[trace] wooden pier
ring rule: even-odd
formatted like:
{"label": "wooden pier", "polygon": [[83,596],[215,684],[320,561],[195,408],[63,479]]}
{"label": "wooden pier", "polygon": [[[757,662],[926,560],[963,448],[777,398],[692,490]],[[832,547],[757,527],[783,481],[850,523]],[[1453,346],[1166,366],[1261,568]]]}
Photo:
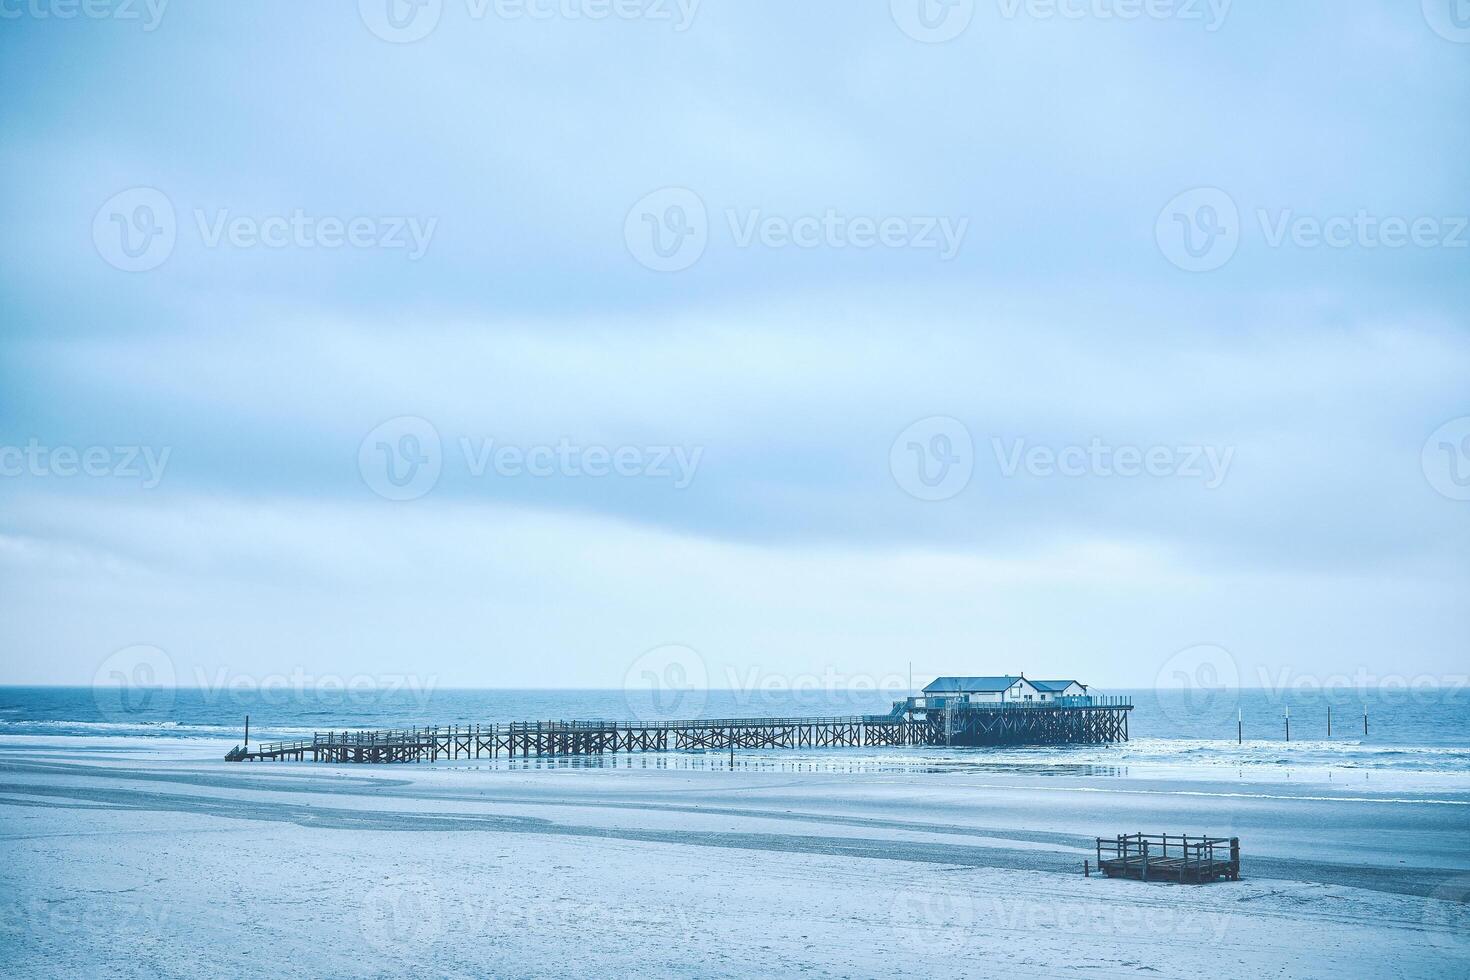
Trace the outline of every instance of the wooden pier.
{"label": "wooden pier", "polygon": [[1138,834],[1096,839],[1097,868],[1109,877],[1122,877],[1145,881],[1161,881],[1185,884],[1201,884],[1221,879],[1240,880],[1240,839],[1166,834],[1150,835]]}
{"label": "wooden pier", "polygon": [[[936,719],[941,729],[941,737],[934,744],[965,746],[1103,744],[1128,740],[1128,714],[1132,707],[1131,698],[1097,696],[1059,699],[1044,703],[967,704],[957,707],[925,711],[928,717]],[[925,699],[909,699],[909,713],[926,710],[914,704]]]}
{"label": "wooden pier", "polygon": [[943,709],[926,709],[919,698],[896,702],[890,714],[823,717],[699,719],[664,721],[557,721],[438,726],[400,730],[315,733],[310,739],[265,743],[253,748],[236,747],[225,757],[229,761],[283,760],[340,763],[389,763],[490,758],[581,756],[623,752],[894,746],[959,746],[1053,744],[1099,744],[1127,740],[1127,698],[1077,698],[1068,703],[968,705]]}

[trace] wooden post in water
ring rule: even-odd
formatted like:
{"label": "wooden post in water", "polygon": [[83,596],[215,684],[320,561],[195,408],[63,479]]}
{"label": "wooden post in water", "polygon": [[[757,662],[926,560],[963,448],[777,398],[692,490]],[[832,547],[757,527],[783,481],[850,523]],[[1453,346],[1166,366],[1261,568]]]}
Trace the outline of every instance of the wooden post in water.
{"label": "wooden post in water", "polygon": [[1290,743],[1290,723],[1289,704],[1285,708],[1285,738],[1286,742]]}
{"label": "wooden post in water", "polygon": [[244,748],[248,750],[249,740],[249,717],[247,713],[245,720]]}
{"label": "wooden post in water", "polygon": [[1363,724],[1363,732],[1366,737],[1368,734],[1368,710],[1366,704],[1364,705]]}
{"label": "wooden post in water", "polygon": [[1238,735],[1238,745],[1243,743],[1243,713],[1242,709],[1238,707],[1237,717]]}
{"label": "wooden post in water", "polygon": [[1327,736],[1330,738],[1332,734],[1332,708],[1329,702],[1327,706]]}

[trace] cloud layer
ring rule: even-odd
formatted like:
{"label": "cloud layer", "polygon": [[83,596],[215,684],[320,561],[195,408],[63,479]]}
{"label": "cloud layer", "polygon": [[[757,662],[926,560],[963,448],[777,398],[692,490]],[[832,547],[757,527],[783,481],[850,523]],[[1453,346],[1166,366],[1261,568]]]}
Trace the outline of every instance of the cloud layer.
{"label": "cloud layer", "polygon": [[[1059,18],[984,2],[952,41],[923,44],[884,6],[702,2],[682,30],[656,19],[529,18],[447,1],[437,27],[412,45],[385,42],[350,5],[165,8],[154,29],[115,19],[18,17],[0,31],[3,131],[0,264],[0,526],[0,682],[87,682],[110,651],[141,641],[168,648],[183,670],[403,672],[405,658],[453,684],[616,686],[642,650],[676,641],[702,651],[718,684],[732,670],[886,676],[899,669],[1074,674],[1114,687],[1150,683],[1175,649],[1220,642],[1254,670],[1453,672],[1464,660],[1470,505],[1443,490],[1470,458],[1425,442],[1443,423],[1470,415],[1469,250],[1451,241],[1470,204],[1464,119],[1470,114],[1470,49],[1435,32],[1413,5],[1304,3],[1273,10],[1226,7],[1216,30],[1188,19]],[[654,235],[698,223],[700,249],[655,272],[636,203],[672,187],[690,208],[650,212]],[[1171,201],[1198,188],[1219,192],[1237,217],[1222,243],[1209,237],[1216,212],[1182,215],[1192,239],[1168,240]],[[1195,241],[1230,249],[1212,272],[1188,273],[1177,249]],[[124,470],[126,449],[168,454],[156,487]],[[925,225],[965,229],[954,256],[915,243]],[[1435,234],[1399,248],[1369,241],[1395,219]],[[1348,244],[1313,243],[1306,232],[1337,219]]]}

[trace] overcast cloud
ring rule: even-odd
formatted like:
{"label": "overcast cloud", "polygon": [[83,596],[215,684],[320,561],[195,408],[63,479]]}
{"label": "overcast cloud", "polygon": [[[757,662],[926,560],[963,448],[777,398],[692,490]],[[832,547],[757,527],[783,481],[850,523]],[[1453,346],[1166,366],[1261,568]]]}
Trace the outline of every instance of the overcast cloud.
{"label": "overcast cloud", "polygon": [[[1113,4],[1074,5],[1076,19],[985,0],[952,39],[930,44],[903,2],[631,4],[636,18],[537,17],[445,0],[435,23],[380,20],[374,2],[271,3],[136,6],[140,16],[46,17],[47,3],[8,7],[0,26],[0,218],[0,682],[86,683],[113,650],[143,642],[167,649],[185,682],[213,672],[428,672],[447,685],[616,687],[643,650],[677,641],[702,652],[716,687],[735,672],[869,674],[1010,671],[1081,677],[1105,688],[1150,685],[1175,651],[1205,642],[1231,650],[1245,684],[1269,672],[1463,673],[1470,571],[1470,38],[1417,3],[1182,4],[1173,16],[1120,19]],[[404,44],[391,23],[429,32]]]}

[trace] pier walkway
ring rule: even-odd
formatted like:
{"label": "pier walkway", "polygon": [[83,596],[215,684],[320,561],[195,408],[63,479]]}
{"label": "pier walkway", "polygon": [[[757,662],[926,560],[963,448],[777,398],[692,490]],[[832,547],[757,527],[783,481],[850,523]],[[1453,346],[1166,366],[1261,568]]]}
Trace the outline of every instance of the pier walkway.
{"label": "pier walkway", "polygon": [[1132,704],[1125,698],[1075,698],[1064,704],[972,704],[935,709],[924,707],[922,698],[897,701],[890,714],[817,717],[696,719],[645,721],[554,721],[440,726],[384,731],[329,731],[304,739],[263,743],[253,748],[236,746],[225,758],[229,761],[269,760],[372,763],[414,762],[464,759],[591,755],[611,752],[930,745],[1096,744],[1127,740],[1127,714]]}

